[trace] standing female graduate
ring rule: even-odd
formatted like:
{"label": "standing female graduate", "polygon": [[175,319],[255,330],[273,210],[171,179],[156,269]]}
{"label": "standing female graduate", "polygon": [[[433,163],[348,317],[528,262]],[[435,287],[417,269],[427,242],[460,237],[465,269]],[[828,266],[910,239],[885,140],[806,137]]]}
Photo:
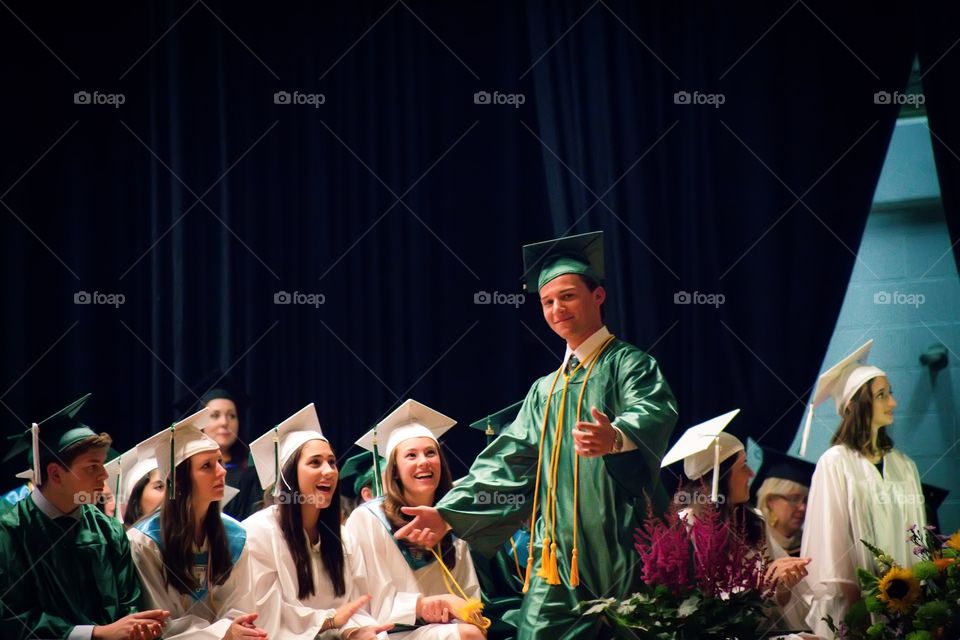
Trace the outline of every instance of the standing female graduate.
{"label": "standing female graduate", "polygon": [[[829,614],[838,625],[851,606],[861,599],[856,569],[877,573],[872,554],[860,540],[864,540],[882,549],[900,566],[909,567],[920,559],[913,554],[906,529],[914,525],[925,527],[926,519],[922,489],[916,465],[908,456],[895,449],[887,431],[893,423],[893,411],[896,405],[890,384],[883,370],[865,363],[874,340],[870,340],[819,378],[810,411],[829,397],[833,397],[841,423],[831,442],[832,446],[818,460],[811,484],[801,553],[813,555],[807,581],[811,591],[811,608],[806,620],[820,637],[833,637],[823,618]],[[812,420],[809,415],[802,440],[804,450]]]}
{"label": "standing female graduate", "polygon": [[267,638],[266,632],[254,626],[254,619],[249,560],[245,545],[246,534],[241,525],[230,517],[220,513],[220,501],[223,497],[226,472],[220,461],[220,446],[201,431],[207,409],[203,409],[162,433],[156,448],[160,478],[167,483],[167,496],[159,512],[143,519],[128,531],[133,559],[143,584],[146,600],[154,606],[169,610],[171,619],[164,637],[182,640],[238,640],[242,638]]}
{"label": "standing female graduate", "polygon": [[342,533],[340,522],[339,472],[331,446],[322,433],[315,408],[311,403],[252,443],[251,450],[262,488],[273,488],[274,504],[252,515],[244,521],[254,577],[253,591],[259,624],[274,638],[286,640],[313,640],[320,633],[339,630],[342,638],[350,640],[371,640],[392,625],[377,626],[372,618],[361,610],[370,598],[359,591],[364,585],[365,570],[359,556]]}
{"label": "standing female graduate", "polygon": [[394,538],[394,533],[412,519],[401,512],[401,507],[433,505],[452,487],[450,472],[443,459],[437,438],[456,423],[449,418],[413,400],[407,400],[374,429],[359,440],[358,444],[378,455],[378,442],[385,442],[384,496],[359,506],[348,519],[345,527],[361,551],[372,598],[369,608],[379,622],[407,625],[427,623],[404,635],[391,634],[391,638],[402,637],[412,639],[473,640],[484,637],[479,625],[482,621],[476,610],[480,597],[480,590],[467,543],[448,534],[435,549],[426,551]]}

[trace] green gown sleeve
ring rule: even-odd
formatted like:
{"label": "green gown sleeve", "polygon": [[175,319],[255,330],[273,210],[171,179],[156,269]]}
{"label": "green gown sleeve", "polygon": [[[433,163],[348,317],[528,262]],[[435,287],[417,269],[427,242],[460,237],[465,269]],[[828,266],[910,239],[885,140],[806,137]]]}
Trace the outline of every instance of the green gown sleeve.
{"label": "green gown sleeve", "polygon": [[660,463],[678,416],[676,401],[666,380],[653,358],[636,349],[618,351],[612,367],[616,383],[621,395],[618,403],[622,409],[614,415],[608,415],[616,426],[637,445],[636,449],[622,454],[608,455],[603,458],[607,471],[621,487],[634,496],[642,499],[644,489],[657,495],[662,489],[658,483]]}
{"label": "green gown sleeve", "polygon": [[536,477],[539,435],[542,410],[538,390],[539,381],[532,386],[514,423],[483,450],[471,467],[470,473],[438,502],[437,508],[444,520],[451,525],[455,534],[469,542],[472,547],[487,557],[492,557],[503,543],[518,529],[531,512]]}

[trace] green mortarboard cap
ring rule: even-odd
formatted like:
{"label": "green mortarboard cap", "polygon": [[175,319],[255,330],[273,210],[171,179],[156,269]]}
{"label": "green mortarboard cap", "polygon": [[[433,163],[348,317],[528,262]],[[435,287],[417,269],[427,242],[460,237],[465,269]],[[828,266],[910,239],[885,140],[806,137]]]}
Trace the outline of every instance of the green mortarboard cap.
{"label": "green mortarboard cap", "polygon": [[764,481],[769,478],[777,478],[791,481],[808,488],[810,487],[815,468],[815,464],[803,459],[795,457],[767,447],[762,447],[763,459],[752,482],[751,491],[755,499]]}
{"label": "green mortarboard cap", "polygon": [[526,284],[536,277],[538,291],[547,283],[557,277],[568,274],[577,274],[585,276],[600,284],[604,278],[603,232],[592,232],[526,245],[522,248],[524,265],[524,289],[530,289]]}
{"label": "green mortarboard cap", "polygon": [[[364,451],[349,458],[341,465],[339,479],[341,493],[352,498],[358,497],[362,488],[373,483],[374,470],[373,465],[373,457],[370,452]],[[385,461],[381,460],[381,469],[385,465]]]}
{"label": "green mortarboard cap", "polygon": [[42,482],[37,473],[41,471],[39,458],[46,457],[40,452],[44,450],[53,455],[58,454],[70,446],[87,438],[98,436],[95,432],[75,418],[82,407],[93,394],[88,393],[19,435],[9,438],[14,441],[3,461],[8,461],[25,452],[28,452],[28,461],[33,467],[31,472],[25,472],[17,476],[34,481],[37,485]]}
{"label": "green mortarboard cap", "polygon": [[519,401],[505,408],[482,419],[472,423],[468,426],[482,431],[489,437],[497,436],[511,424],[516,418],[524,401]]}

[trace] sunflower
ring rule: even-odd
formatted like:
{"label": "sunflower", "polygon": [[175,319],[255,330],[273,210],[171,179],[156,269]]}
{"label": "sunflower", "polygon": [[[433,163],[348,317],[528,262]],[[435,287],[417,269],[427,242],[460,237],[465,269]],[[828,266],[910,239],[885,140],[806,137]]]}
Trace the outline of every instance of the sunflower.
{"label": "sunflower", "polygon": [[955,550],[960,551],[960,530],[951,535],[949,539],[946,541],[945,546]]}
{"label": "sunflower", "polygon": [[877,592],[877,598],[886,604],[888,611],[904,614],[920,597],[920,583],[909,569],[898,567],[893,567],[883,576],[878,585]]}

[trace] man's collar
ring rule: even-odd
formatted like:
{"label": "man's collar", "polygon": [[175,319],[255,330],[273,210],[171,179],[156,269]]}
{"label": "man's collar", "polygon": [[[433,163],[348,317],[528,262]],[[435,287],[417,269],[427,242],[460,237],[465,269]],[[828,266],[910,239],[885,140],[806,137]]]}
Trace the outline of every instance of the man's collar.
{"label": "man's collar", "polygon": [[82,511],[79,507],[68,513],[62,512],[45,497],[39,487],[35,488],[30,496],[34,503],[42,513],[52,520],[57,518],[67,516],[79,520]]}
{"label": "man's collar", "polygon": [[588,338],[579,345],[575,350],[571,350],[568,345],[562,362],[565,367],[572,353],[575,354],[579,362],[584,362],[611,334],[604,325]]}

